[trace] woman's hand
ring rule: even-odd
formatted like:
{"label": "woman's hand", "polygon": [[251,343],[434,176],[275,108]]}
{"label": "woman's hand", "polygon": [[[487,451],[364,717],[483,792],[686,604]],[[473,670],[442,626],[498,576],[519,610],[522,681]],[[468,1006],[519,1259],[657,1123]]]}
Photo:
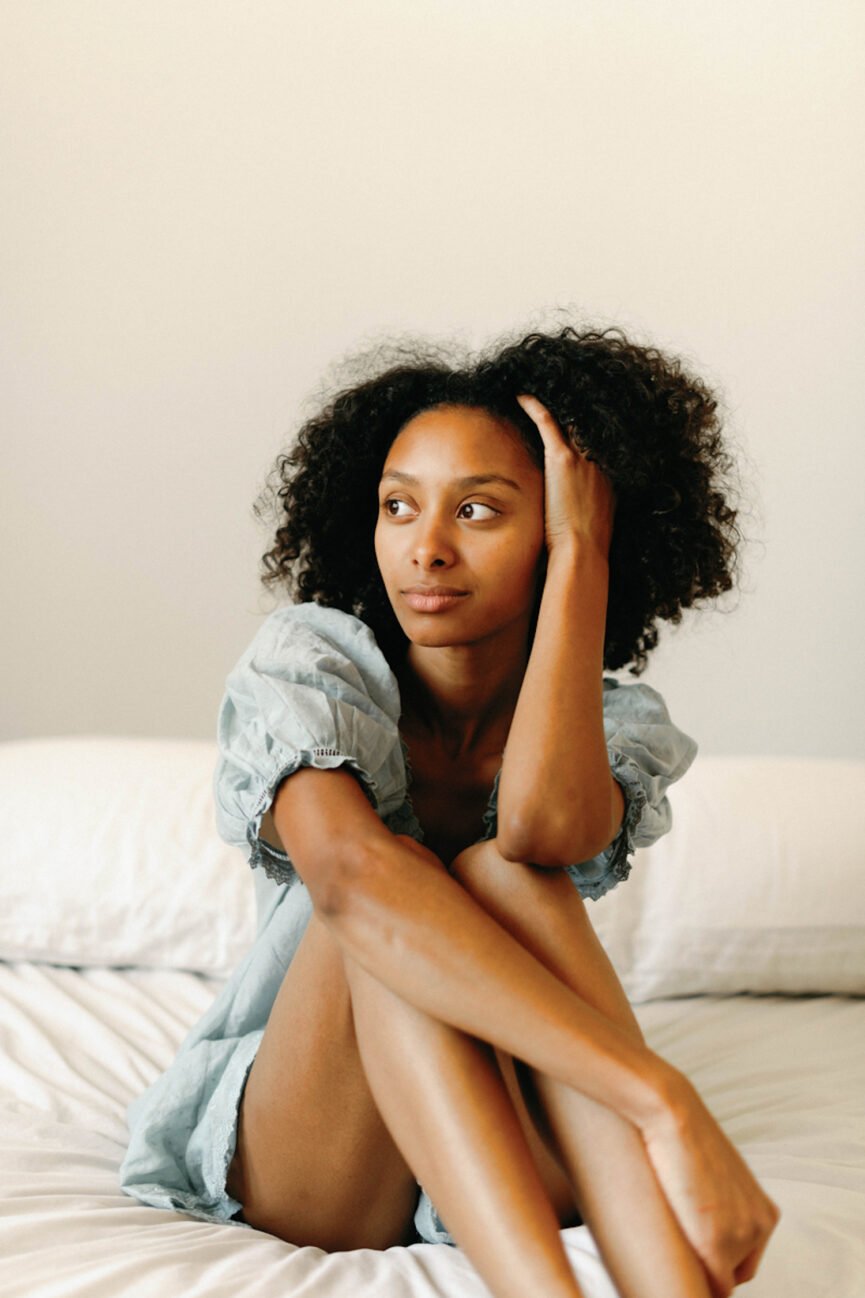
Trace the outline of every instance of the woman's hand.
{"label": "woman's hand", "polygon": [[662,1113],[643,1127],[642,1134],[647,1153],[663,1190],[687,1238],[704,1265],[716,1298],[727,1298],[735,1286],[752,1278],[780,1216],[778,1206],[764,1193],[737,1150],[727,1138],[688,1080],[678,1073],[675,1089],[676,1097]]}
{"label": "woman's hand", "polygon": [[523,394],[515,398],[539,429],[545,447],[545,531],[548,552],[561,543],[574,540],[591,541],[607,559],[612,535],[615,506],[615,496],[609,480],[585,452],[573,447],[565,437],[549,410],[534,396]]}

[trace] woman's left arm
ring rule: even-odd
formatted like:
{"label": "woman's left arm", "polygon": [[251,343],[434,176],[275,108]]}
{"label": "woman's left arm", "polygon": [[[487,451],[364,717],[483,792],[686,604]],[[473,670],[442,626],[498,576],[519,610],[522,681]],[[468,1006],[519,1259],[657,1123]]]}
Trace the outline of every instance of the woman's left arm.
{"label": "woman's left arm", "polygon": [[609,577],[608,557],[616,500],[609,480],[585,453],[570,447],[550,412],[534,397],[522,396],[517,399],[537,425],[545,446],[545,529],[548,554],[546,576],[533,645],[509,732],[499,781],[497,848],[506,859],[532,862],[540,866],[559,867],[591,859],[611,843],[622,822],[625,806],[623,792],[611,772],[603,725],[603,653]]}

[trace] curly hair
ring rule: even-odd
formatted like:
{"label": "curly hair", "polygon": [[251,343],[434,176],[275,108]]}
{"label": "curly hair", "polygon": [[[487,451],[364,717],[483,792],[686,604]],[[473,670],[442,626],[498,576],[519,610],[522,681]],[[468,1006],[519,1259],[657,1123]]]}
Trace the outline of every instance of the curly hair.
{"label": "curly hair", "polygon": [[270,505],[278,523],[272,547],[262,557],[263,586],[285,585],[294,600],[313,601],[352,613],[368,623],[392,667],[400,661],[408,644],[387,597],[374,552],[378,484],[387,454],[402,426],[423,410],[454,404],[483,408],[511,422],[536,465],[543,470],[543,443],[537,428],[515,399],[522,391],[535,395],[547,407],[572,445],[580,445],[610,478],[617,504],[609,557],[609,585],[603,667],[641,674],[658,639],[658,621],[680,623],[683,610],[733,588],[742,537],[731,498],[734,461],[724,445],[716,395],[678,359],[628,340],[620,329],[583,330],[568,326],[555,334],[535,332],[474,358],[455,359],[422,343],[398,346],[396,362],[338,392],[301,427],[293,447],[279,457],[253,511],[263,519]]}

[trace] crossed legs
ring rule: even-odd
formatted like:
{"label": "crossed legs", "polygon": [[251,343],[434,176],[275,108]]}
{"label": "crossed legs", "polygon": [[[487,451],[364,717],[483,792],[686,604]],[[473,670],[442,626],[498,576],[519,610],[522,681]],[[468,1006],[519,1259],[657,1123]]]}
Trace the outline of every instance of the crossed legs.
{"label": "crossed legs", "polygon": [[[623,1298],[642,1298],[662,1292],[673,1298],[704,1298],[709,1292],[703,1272],[665,1203],[635,1130],[615,1114],[408,1004],[347,957],[315,914],[282,983],[243,1097],[236,1156],[229,1174],[229,1191],[242,1202],[248,1224],[293,1241],[327,1248],[386,1247],[408,1241],[417,1194],[415,1170],[448,1226],[494,1293],[503,1297],[531,1292],[573,1298],[579,1295],[560,1237],[560,1226],[584,1217]],[[636,1033],[637,1024],[572,885],[562,874],[504,861],[490,842],[468,849],[452,864],[452,872],[469,894],[579,995]]]}
{"label": "crossed legs", "polygon": [[[582,1220],[587,1224],[622,1298],[706,1298],[711,1292],[705,1270],[681,1230],[657,1182],[636,1128],[609,1109],[516,1061],[516,1069],[537,1126],[565,1167]],[[494,918],[587,1003],[642,1040],[640,1028],[616,975],[586,913],[586,906],[565,873],[502,860],[493,844],[480,844],[458,857],[451,871]]]}

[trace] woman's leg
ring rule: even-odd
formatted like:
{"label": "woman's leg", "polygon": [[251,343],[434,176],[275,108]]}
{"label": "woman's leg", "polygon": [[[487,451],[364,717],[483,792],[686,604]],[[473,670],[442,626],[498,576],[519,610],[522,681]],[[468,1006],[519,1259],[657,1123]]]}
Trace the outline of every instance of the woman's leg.
{"label": "woman's leg", "polygon": [[[247,1085],[241,1110],[238,1146],[229,1186],[250,1224],[297,1243],[314,1243],[324,1248],[383,1247],[407,1240],[416,1197],[415,1175],[423,1181],[449,1226],[498,1295],[539,1289],[547,1294],[578,1295],[558,1234],[558,1224],[509,1102],[490,1048],[409,1006],[348,959],[315,914],[284,979]],[[507,863],[486,845],[469,870],[462,855],[462,881],[495,916],[570,983],[569,960],[586,969],[590,959],[572,922],[556,925],[556,913],[571,903],[553,899],[546,885],[563,876]],[[613,1185],[591,1221],[588,1208],[593,1186],[580,1190],[579,1168],[573,1180],[614,1278],[629,1283],[619,1257],[621,1239],[653,1221],[639,1195],[630,1195],[628,1181],[642,1157],[644,1173],[651,1172],[639,1141],[623,1153],[593,1125],[584,1176],[591,1179],[613,1165]],[[575,1163],[569,1112],[558,1134],[563,1158],[573,1172]],[[667,1293],[704,1296],[707,1287],[682,1288],[680,1267]],[[667,1210],[652,1175],[646,1190]],[[591,1000],[585,979],[576,978],[573,989]],[[585,1099],[561,1086],[565,1104]],[[605,1246],[603,1217],[612,1223],[612,1240]],[[583,906],[569,881],[562,879],[581,911]],[[541,892],[527,888],[528,878],[545,885]],[[647,1290],[621,1287],[624,1298]],[[647,1249],[638,1243],[638,1268]],[[359,1045],[370,1077],[359,1063]],[[556,1104],[544,1097],[551,1116]],[[682,1266],[695,1261],[688,1250]],[[624,997],[611,972],[614,991]],[[662,1238],[659,1251],[670,1254]]]}
{"label": "woman's leg", "polygon": [[346,956],[345,967],[352,996],[359,1049],[373,1095],[398,1147],[414,1168],[452,1234],[497,1298],[525,1298],[525,1294],[543,1294],[545,1298],[580,1298],[580,1292],[562,1243],[559,1223],[491,1047],[411,1006]]}
{"label": "woman's leg", "polygon": [[[407,1243],[417,1197],[416,1171],[484,1278],[501,1298],[538,1291],[557,1298],[580,1298],[561,1242],[558,1221],[490,1048],[411,1007],[344,956],[324,924],[314,913],[278,993],[242,1099],[237,1149],[229,1174],[228,1191],[242,1203],[244,1219],[252,1226],[298,1244],[312,1244],[331,1251]],[[380,1108],[397,1138],[396,1144],[378,1113]],[[527,1123],[533,1144],[542,1150],[536,1131]]]}
{"label": "woman's leg", "polygon": [[349,992],[338,946],[314,912],[277,994],[241,1099],[237,1145],[226,1184],[230,1194],[242,1203],[243,1219],[251,1226],[299,1245],[313,1245],[332,1252],[361,1247],[384,1248],[410,1240],[418,1192],[416,1178],[393,1142],[370,1093],[358,1055]]}
{"label": "woman's leg", "polygon": [[[637,1130],[611,1110],[517,1062],[529,1109],[557,1157],[569,1173],[579,1211],[589,1227],[622,1298],[704,1298],[711,1293],[705,1270],[681,1230],[657,1182]],[[465,850],[452,865],[451,872],[492,916],[585,1001],[643,1040],[635,1016],[589,920],[581,897],[565,873],[506,861],[490,841]]]}

